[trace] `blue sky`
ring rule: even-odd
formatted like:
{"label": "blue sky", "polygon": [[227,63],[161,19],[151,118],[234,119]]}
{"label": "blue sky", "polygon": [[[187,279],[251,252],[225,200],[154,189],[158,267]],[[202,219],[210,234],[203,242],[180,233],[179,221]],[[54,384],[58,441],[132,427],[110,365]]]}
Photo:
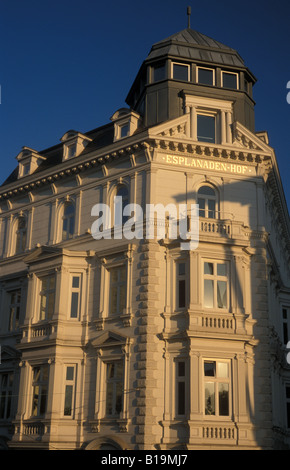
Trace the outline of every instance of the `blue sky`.
{"label": "blue sky", "polygon": [[142,62],[148,54],[152,44],[187,27],[186,6],[192,7],[191,27],[237,50],[258,80],[254,88],[254,98],[256,102],[256,130],[268,130],[271,146],[275,149],[287,201],[290,208],[290,185],[288,180],[290,171],[290,105],[286,100],[287,91],[286,86],[290,78],[290,0],[277,1],[259,0],[252,2],[234,2],[230,0],[199,2],[187,0],[129,0],[100,2],[91,0],[78,1],[74,0],[0,0],[0,76],[1,94],[0,117],[0,182],[1,184],[16,166],[16,156],[24,145],[40,151],[58,143],[62,135],[69,129],[85,132],[107,123],[112,114],[120,107],[124,106],[126,96]]}

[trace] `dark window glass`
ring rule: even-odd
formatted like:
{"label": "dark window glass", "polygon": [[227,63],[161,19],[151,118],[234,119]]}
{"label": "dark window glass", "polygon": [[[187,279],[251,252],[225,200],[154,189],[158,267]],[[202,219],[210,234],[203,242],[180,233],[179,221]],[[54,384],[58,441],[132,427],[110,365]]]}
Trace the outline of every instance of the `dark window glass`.
{"label": "dark window glass", "polygon": [[186,81],[188,81],[189,70],[187,65],[175,64],[173,64],[173,78],[177,80]]}
{"label": "dark window glass", "polygon": [[197,135],[198,141],[208,142],[211,143],[215,143],[216,138],[215,135],[215,116],[199,115],[197,117]]}
{"label": "dark window glass", "polygon": [[184,415],[185,413],[185,382],[178,382],[178,415]]}
{"label": "dark window glass", "polygon": [[153,81],[155,82],[160,81],[165,79],[165,64],[157,66],[155,66],[153,70]]}
{"label": "dark window glass", "polygon": [[219,415],[222,416],[228,416],[229,414],[229,384],[223,383],[219,383]]}
{"label": "dark window glass", "polygon": [[228,73],[224,72],[223,75],[223,87],[233,89],[237,89],[238,87],[238,82],[237,75],[232,73]]}
{"label": "dark window glass", "polygon": [[287,403],[287,427],[290,428],[290,403]]}
{"label": "dark window glass", "polygon": [[215,372],[216,367],[216,363],[214,362],[205,362],[204,365],[204,375],[210,377],[215,377],[216,375],[216,370]]}
{"label": "dark window glass", "polygon": [[200,68],[198,70],[198,82],[199,84],[212,85],[214,84],[214,74],[213,70]]}
{"label": "dark window glass", "polygon": [[184,308],[185,306],[185,280],[179,280],[179,306],[180,308]]}

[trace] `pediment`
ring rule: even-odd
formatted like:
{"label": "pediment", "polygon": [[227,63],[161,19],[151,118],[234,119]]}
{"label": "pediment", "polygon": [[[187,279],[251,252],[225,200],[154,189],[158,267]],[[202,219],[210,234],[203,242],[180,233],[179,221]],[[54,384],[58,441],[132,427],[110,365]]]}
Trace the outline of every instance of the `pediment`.
{"label": "pediment", "polygon": [[172,137],[180,139],[189,139],[189,124],[190,126],[189,118],[189,114],[185,114],[185,115],[158,125],[151,128],[149,133],[151,137],[159,138],[166,137]]}
{"label": "pediment", "polygon": [[53,257],[57,257],[62,255],[64,251],[60,248],[53,248],[45,246],[39,246],[35,248],[35,250],[28,254],[23,260],[26,264],[30,264],[41,261],[41,260],[46,259]]}
{"label": "pediment", "polygon": [[243,149],[244,150],[264,153],[271,154],[271,147],[267,144],[266,139],[257,135],[253,133],[239,122],[233,122],[233,145]]}
{"label": "pediment", "polygon": [[111,331],[106,331],[102,333],[97,337],[91,341],[91,345],[95,348],[99,348],[115,346],[123,346],[127,344],[130,342],[130,338],[126,336],[120,334],[116,332],[109,330]]}
{"label": "pediment", "polygon": [[6,362],[13,361],[21,356],[20,352],[13,348],[7,345],[5,345],[1,347],[0,352],[0,364]]}

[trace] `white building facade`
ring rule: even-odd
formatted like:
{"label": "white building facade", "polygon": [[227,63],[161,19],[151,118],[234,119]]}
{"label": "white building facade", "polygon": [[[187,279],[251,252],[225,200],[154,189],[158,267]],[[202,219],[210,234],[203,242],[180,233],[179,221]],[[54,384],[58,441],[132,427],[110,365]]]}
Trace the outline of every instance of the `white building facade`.
{"label": "white building facade", "polygon": [[[217,449],[282,449],[290,446],[290,366],[287,362],[287,345],[290,338],[290,230],[289,217],[274,151],[265,132],[255,132],[252,88],[256,80],[236,51],[188,28],[154,45],[139,71],[126,100],[129,107],[116,111],[107,125],[88,132],[68,131],[57,145],[42,152],[24,146],[17,158],[19,166],[0,188],[0,438],[2,447],[12,449],[120,449],[124,450]],[[123,203],[139,205],[145,215],[147,204],[168,206],[199,204],[199,243],[195,249],[184,249],[181,237],[171,238],[167,220],[164,235],[155,238],[114,236],[114,196],[122,196]],[[104,203],[111,208],[111,237],[96,239],[92,236],[93,206]]]}

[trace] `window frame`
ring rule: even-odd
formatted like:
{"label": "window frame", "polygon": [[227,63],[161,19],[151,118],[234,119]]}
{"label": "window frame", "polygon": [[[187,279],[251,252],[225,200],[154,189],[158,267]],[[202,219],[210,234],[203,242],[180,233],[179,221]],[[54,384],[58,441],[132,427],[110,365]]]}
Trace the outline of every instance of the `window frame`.
{"label": "window frame", "polygon": [[[202,261],[202,299],[203,309],[207,311],[224,312],[230,312],[230,281],[231,277],[230,266],[230,262],[227,260],[219,260],[215,259],[203,258]],[[218,307],[218,291],[217,286],[219,281],[222,282],[226,282],[227,294],[227,304],[226,308],[222,307]],[[207,280],[213,281],[213,307],[205,307],[205,281]],[[223,276],[218,274],[217,266],[220,265],[226,265],[227,269],[227,274]],[[213,264],[213,274],[205,274],[205,263]]]}
{"label": "window frame", "polygon": [[[124,387],[125,371],[124,358],[109,360],[104,363],[105,367],[105,382],[106,386],[105,395],[105,417],[111,419],[119,419],[124,410]],[[108,411],[109,389],[109,385],[112,385],[112,411],[110,414]],[[114,366],[114,377],[108,377],[109,364]],[[121,395],[121,407],[120,412],[116,411],[118,400]],[[118,377],[118,365],[121,365],[121,377]],[[119,396],[118,385],[121,384],[121,392]]]}
{"label": "window frame", "polygon": [[[184,357],[174,357],[175,389],[175,419],[183,419],[188,416],[189,408],[189,368],[188,359]],[[184,413],[180,412],[179,404],[180,394],[179,386],[180,382],[184,384],[184,389],[182,393],[184,396]],[[179,365],[180,363],[184,364],[184,375],[179,375]]]}
{"label": "window frame", "polygon": [[[123,315],[126,309],[127,301],[127,284],[128,280],[127,271],[127,265],[123,263],[112,266],[108,268],[109,279],[108,286],[109,290],[108,307],[108,316],[111,318]],[[112,312],[112,288],[116,288],[117,290],[116,313]],[[120,312],[121,304],[120,305],[121,291],[122,289],[124,289],[123,296],[124,294],[124,306]],[[117,281],[112,282],[112,272],[117,270]],[[122,277],[120,273],[124,268],[125,280],[122,280]]]}
{"label": "window frame", "polygon": [[[80,273],[71,273],[70,276],[70,292],[69,313],[69,319],[72,320],[79,320],[81,315],[81,303],[82,283],[82,274]],[[72,314],[73,298],[73,294],[78,294],[77,305],[77,310],[76,315],[73,316]],[[80,281],[78,287],[74,287],[73,284],[74,278],[76,278]]]}
{"label": "window frame", "polygon": [[[205,201],[205,207],[206,208],[202,209],[199,208],[199,217],[203,219],[215,220],[218,219],[219,210],[219,204],[218,206],[219,200],[217,191],[212,185],[205,183],[200,186],[199,187],[197,191],[197,203],[199,204],[200,199]],[[212,189],[215,194],[216,195],[212,196],[204,194],[199,194],[200,190],[204,187],[207,187],[211,189]],[[209,201],[215,201],[215,207],[214,212],[215,217],[209,217],[209,212],[212,212],[212,209],[209,209]],[[200,215],[202,210],[206,213],[205,214],[204,216]]]}
{"label": "window frame", "polygon": [[[217,144],[218,138],[218,113],[214,111],[206,111],[199,109],[197,109],[196,114],[196,133],[197,141],[200,142],[207,143],[211,145],[213,145]],[[204,116],[214,118],[214,130],[215,134],[214,137],[214,141],[212,142],[204,140],[200,140],[199,136],[198,135],[198,120],[199,116]]]}
{"label": "window frame", "polygon": [[[27,244],[28,228],[27,217],[23,216],[25,215],[22,215],[18,216],[15,222],[16,225],[15,230],[15,237],[14,254],[17,255],[25,252]],[[24,227],[20,228],[19,229],[19,225],[20,221],[24,221],[25,225]]]}
{"label": "window frame", "polygon": [[[190,65],[185,63],[178,62],[172,61],[171,64],[171,76],[172,80],[175,80],[185,82],[190,82]],[[174,67],[175,65],[180,66],[187,67],[187,72],[188,70],[187,76],[187,80],[183,80],[174,77]]]}
{"label": "window frame", "polygon": [[[239,90],[239,74],[236,72],[234,72],[223,70],[221,72],[221,82],[222,88],[225,88],[229,90]],[[235,75],[237,79],[237,88],[225,87],[224,84],[224,74],[233,75]]]}
{"label": "window frame", "polygon": [[[56,284],[57,280],[56,275],[55,273],[48,273],[39,277],[39,321],[51,321],[53,317],[55,309],[56,295]],[[53,294],[54,298],[53,303],[53,311],[51,315],[48,315],[49,303],[49,301],[46,302],[45,313],[45,318],[42,318],[42,298],[44,297],[48,298],[50,294]],[[48,278],[50,279],[54,278],[54,288],[43,289],[43,280]]]}
{"label": "window frame", "polygon": [[[76,208],[74,202],[70,201],[66,201],[63,205],[62,215],[61,220],[61,240],[62,242],[70,240],[74,237],[76,225]],[[73,212],[70,214],[66,215],[66,210],[71,207],[73,208]],[[72,234],[70,230],[71,226],[71,220],[73,220],[73,227]],[[65,221],[67,224],[67,229],[65,232],[64,227]],[[63,235],[66,233],[66,236]]]}
{"label": "window frame", "polygon": [[[287,346],[290,341],[290,306],[284,305],[282,307],[282,337],[284,346]],[[286,312],[286,318],[284,317],[285,313],[283,312]],[[286,339],[286,335],[287,337],[287,342]]]}
{"label": "window frame", "polygon": [[[49,377],[50,369],[48,364],[41,364],[32,366],[32,379],[31,383],[32,387],[31,415],[31,418],[42,418],[46,415],[47,409],[48,400],[49,382]],[[40,374],[39,378],[36,382],[35,377],[35,370],[39,368]],[[42,403],[41,399],[44,395],[45,397],[44,408],[46,409],[41,413]],[[43,379],[44,369],[48,370],[47,371],[47,379]],[[38,396],[36,393],[36,387],[39,387]],[[35,398],[37,395],[37,403],[35,407]],[[47,391],[43,396],[43,389]],[[36,408],[36,414],[33,413]]]}
{"label": "window frame", "polygon": [[[208,67],[198,66],[196,68],[196,80],[197,84],[206,86],[216,86],[216,69]],[[213,82],[211,85],[209,84],[201,83],[199,80],[199,70],[203,70],[212,71],[213,78]]]}
{"label": "window frame", "polygon": [[[188,282],[187,282],[189,274],[188,261],[186,258],[179,258],[174,261],[175,274],[175,310],[178,311],[182,311],[186,309],[188,305]],[[180,281],[184,281],[184,306],[180,306]],[[184,263],[184,274],[180,274],[179,271],[179,266]]]}
{"label": "window frame", "polygon": [[[6,292],[9,297],[9,303],[8,301],[9,309],[9,313],[8,328],[7,328],[9,332],[13,332],[19,329],[20,322],[21,308],[22,293],[22,289],[20,287],[18,288],[12,289]],[[19,295],[19,300],[13,303],[12,300],[12,296],[16,294],[16,295]],[[14,313],[13,318],[12,317],[12,313],[11,311],[13,308],[16,309],[17,314]],[[11,327],[12,322],[13,323],[13,327],[11,329]],[[18,323],[16,324],[16,318]]]}
{"label": "window frame", "polygon": [[[0,376],[0,422],[12,419],[13,415],[13,389],[15,377],[14,371],[8,370],[6,371],[1,371]],[[3,379],[7,374],[7,383],[5,387],[3,385]],[[1,416],[3,410],[3,418]],[[11,385],[10,380],[12,376]]]}
{"label": "window frame", "polygon": [[[285,386],[285,408],[286,414],[285,412],[286,424],[286,428],[290,430],[290,383],[286,383]],[[287,396],[289,392],[289,397],[287,397]],[[288,388],[289,390],[289,391],[287,390]]]}
{"label": "window frame", "polygon": [[[66,419],[74,419],[75,415],[75,393],[76,389],[77,371],[77,365],[75,364],[66,364],[65,367],[64,391],[63,410],[63,417]],[[66,415],[66,407],[67,391],[68,387],[72,387],[72,392],[70,397],[70,413]],[[68,371],[69,367],[73,369],[73,378],[71,379],[68,378]]]}
{"label": "window frame", "polygon": [[[202,363],[202,392],[203,396],[202,400],[203,406],[203,415],[204,419],[211,420],[232,420],[233,408],[232,372],[231,368],[232,366],[232,362],[230,359],[218,358],[203,358]],[[206,414],[206,410],[205,385],[207,383],[214,383],[215,405],[215,414]],[[219,392],[219,384],[228,384],[228,415],[220,415]],[[216,365],[220,363],[228,365],[228,377],[217,377],[217,371],[218,367]],[[205,363],[215,363],[215,376],[205,376]]]}

